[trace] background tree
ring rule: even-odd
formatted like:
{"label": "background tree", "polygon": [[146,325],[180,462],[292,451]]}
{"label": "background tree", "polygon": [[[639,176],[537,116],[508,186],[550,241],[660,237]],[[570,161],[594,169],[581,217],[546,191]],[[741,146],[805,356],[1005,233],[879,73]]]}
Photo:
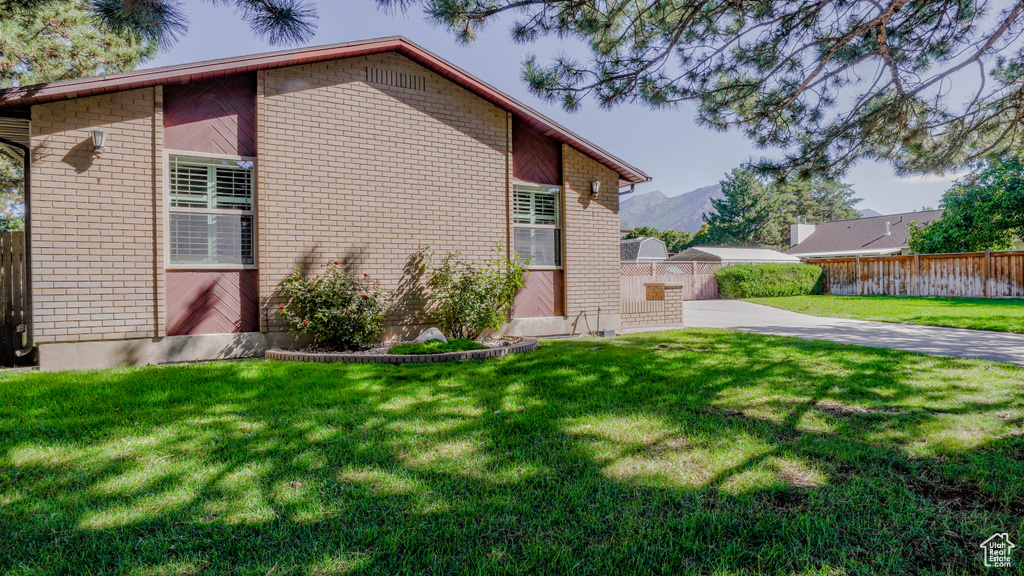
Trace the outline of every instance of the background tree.
{"label": "background tree", "polygon": [[[86,5],[89,12],[104,28],[120,34],[141,38],[153,44],[169,43],[178,39],[188,29],[188,18],[182,9],[180,0],[87,0]],[[233,7],[242,20],[248,23],[254,34],[272,44],[285,44],[306,42],[312,38],[316,30],[317,11],[315,3],[307,0],[206,0],[215,4]],[[5,21],[19,14],[26,14],[49,9],[54,4],[60,4],[66,0],[0,0],[0,21]]]}
{"label": "background tree", "polygon": [[24,176],[20,159],[15,159],[6,152],[4,148],[0,147],[0,230],[20,230],[24,228],[23,208],[24,204],[24,197],[23,184]]}
{"label": "background tree", "polygon": [[649,237],[661,239],[665,244],[669,253],[676,253],[686,249],[692,241],[692,236],[688,233],[684,231],[672,230],[658,230],[657,228],[646,226],[639,226],[622,238],[625,239],[642,238]]}
{"label": "background tree", "polygon": [[856,218],[860,218],[860,213],[853,207],[863,199],[856,198],[851,185],[837,180],[819,177],[778,184],[777,188],[781,194],[789,197],[791,204],[787,207],[791,223],[796,222],[798,218],[804,217],[808,223],[818,224],[822,222]]}
{"label": "background tree", "polygon": [[944,211],[941,219],[922,226],[911,222],[910,250],[921,253],[948,253],[1006,249],[1011,248],[1015,240],[1024,237],[1024,161],[1018,156],[1007,156],[986,161],[980,164],[977,171],[955,185],[944,194],[941,204]]}
{"label": "background tree", "polygon": [[[138,64],[154,54],[156,45],[140,37],[109,32],[98,25],[88,10],[88,4],[83,0],[56,0],[43,3],[30,9],[15,5],[5,4],[0,0],[0,6],[6,6],[7,17],[0,19],[0,88],[33,84],[90,75],[121,72],[134,69]],[[18,229],[22,228],[23,186],[22,161],[0,146],[0,229]]]}
{"label": "background tree", "polygon": [[711,244],[711,230],[710,225],[706,222],[704,222],[699,230],[694,234],[692,239],[687,248],[693,246],[703,246]]}
{"label": "background tree", "polygon": [[787,199],[769,185],[749,166],[743,166],[733,170],[722,182],[722,198],[710,200],[715,213],[703,215],[705,222],[709,225],[708,239],[711,243],[727,246],[746,246],[781,247],[783,240],[783,229],[785,225],[784,207]]}
{"label": "background tree", "polygon": [[19,86],[92,75],[116,73],[134,69],[138,64],[154,54],[156,45],[136,36],[112,33],[100,27],[88,11],[88,4],[83,0],[54,0],[31,10],[16,10],[8,17],[0,20],[0,88]]}
{"label": "background tree", "polygon": [[546,62],[529,56],[523,74],[534,92],[573,111],[589,96],[607,108],[628,102],[661,108],[688,101],[696,104],[698,123],[714,129],[740,128],[757,146],[781,150],[781,157],[760,166],[777,174],[843,173],[861,157],[890,163],[900,172],[942,172],[994,153],[1018,149],[1024,142],[1024,2],[1005,0],[683,0],[642,1],[622,0],[376,0],[383,9],[406,9],[420,4],[430,20],[450,30],[460,42],[472,42],[480,29],[506,15],[512,16],[511,37],[524,44],[549,36],[579,40],[588,52],[581,58],[563,55]]}
{"label": "background tree", "polygon": [[833,179],[818,176],[810,178],[773,185],[786,204],[784,208],[785,214],[782,232],[784,248],[790,245],[791,232],[790,225],[799,222],[803,219],[806,223],[817,224],[822,222],[855,218],[859,218],[860,214],[853,206],[862,200],[853,196],[854,192],[851,185]]}

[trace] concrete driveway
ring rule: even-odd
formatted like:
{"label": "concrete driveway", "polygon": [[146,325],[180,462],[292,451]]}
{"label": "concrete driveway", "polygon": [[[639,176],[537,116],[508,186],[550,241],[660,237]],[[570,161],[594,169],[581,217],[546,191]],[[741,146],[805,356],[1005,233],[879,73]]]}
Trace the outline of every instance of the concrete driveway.
{"label": "concrete driveway", "polygon": [[1018,334],[855,320],[817,317],[736,300],[703,300],[684,302],[684,327],[719,328],[867,346],[905,350],[943,356],[984,359],[1024,366],[1024,334]]}

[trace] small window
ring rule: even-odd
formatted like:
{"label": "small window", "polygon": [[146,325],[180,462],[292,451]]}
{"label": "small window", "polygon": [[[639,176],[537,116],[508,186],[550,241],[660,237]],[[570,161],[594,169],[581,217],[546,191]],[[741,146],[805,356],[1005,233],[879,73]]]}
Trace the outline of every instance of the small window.
{"label": "small window", "polygon": [[560,187],[514,186],[513,219],[515,249],[520,258],[530,260],[530,268],[552,268],[561,266]]}
{"label": "small window", "polygon": [[244,160],[225,160],[172,155],[169,162],[170,200],[169,217],[170,263],[180,265],[254,265],[253,161]]}

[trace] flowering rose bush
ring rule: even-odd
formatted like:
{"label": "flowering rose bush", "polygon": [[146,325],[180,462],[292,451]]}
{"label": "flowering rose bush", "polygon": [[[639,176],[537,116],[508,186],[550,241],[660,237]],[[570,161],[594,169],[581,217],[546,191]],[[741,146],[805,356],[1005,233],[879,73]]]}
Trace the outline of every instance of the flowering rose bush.
{"label": "flowering rose bush", "polygon": [[289,300],[288,305],[280,307],[280,314],[291,325],[294,332],[312,336],[318,345],[341,350],[352,350],[368,347],[384,331],[384,322],[394,302],[394,296],[392,292],[381,287],[380,282],[364,274],[357,274],[341,269],[336,261],[328,264],[326,272],[319,276],[305,276],[299,270],[282,280],[282,292]]}
{"label": "flowering rose bush", "polygon": [[486,329],[498,331],[506,320],[506,311],[511,309],[514,297],[524,284],[526,262],[520,260],[514,252],[505,258],[500,244],[495,247],[495,257],[490,261],[474,263],[463,260],[459,252],[449,253],[438,262],[434,262],[434,254],[428,246],[421,251],[423,259],[431,270],[427,285],[430,290],[428,311],[444,333],[451,338],[475,338]]}

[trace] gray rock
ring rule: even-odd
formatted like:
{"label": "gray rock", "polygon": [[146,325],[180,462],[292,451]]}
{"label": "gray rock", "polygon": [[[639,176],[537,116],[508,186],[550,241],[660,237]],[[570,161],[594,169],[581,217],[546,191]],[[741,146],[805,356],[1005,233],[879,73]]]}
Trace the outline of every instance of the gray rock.
{"label": "gray rock", "polygon": [[416,343],[420,343],[432,340],[439,340],[447,344],[448,341],[441,331],[436,328],[429,328],[421,333],[414,341]]}

